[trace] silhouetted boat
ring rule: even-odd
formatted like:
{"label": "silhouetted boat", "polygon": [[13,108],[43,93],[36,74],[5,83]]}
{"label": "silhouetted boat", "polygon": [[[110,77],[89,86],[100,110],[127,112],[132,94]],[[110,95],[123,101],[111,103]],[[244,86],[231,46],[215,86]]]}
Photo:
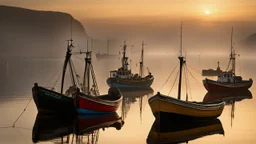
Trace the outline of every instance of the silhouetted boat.
{"label": "silhouetted boat", "polygon": [[219,66],[219,62],[218,61],[218,65],[216,70],[210,69],[206,70],[202,70],[202,76],[219,76],[222,72],[222,71]]}
{"label": "silhouetted boat", "polygon": [[38,113],[38,114],[35,121],[32,133],[32,141],[34,142],[47,141],[58,139],[62,139],[62,142],[65,137],[66,137],[67,141],[69,141],[71,137],[71,133],[72,135],[72,143],[74,140],[74,133],[76,136],[76,142],[78,142],[83,139],[77,138],[79,136],[84,136],[92,134],[102,128],[103,129],[113,127],[117,129],[118,130],[120,130],[124,124],[124,121],[119,117],[117,113],[112,113],[105,115],[69,115],[71,116],[65,115],[47,115],[40,113]]}
{"label": "silhouetted boat", "polygon": [[107,84],[111,87],[150,87],[154,80],[154,78],[150,71],[148,69],[148,75],[146,76],[145,77],[143,73],[144,65],[144,44],[142,41],[142,49],[140,65],[140,74],[132,74],[131,70],[129,69],[128,68],[128,58],[126,55],[126,48],[127,46],[125,42],[123,48],[122,67],[117,70],[111,71],[110,72],[110,76],[107,80]]}
{"label": "silhouetted boat", "polygon": [[115,59],[113,58],[117,59],[119,55],[115,54],[110,54],[109,51],[109,40],[107,40],[107,53],[99,53],[101,52],[96,53],[96,58],[99,59],[111,59],[109,58]]}
{"label": "silhouetted boat", "polygon": [[[91,61],[91,52],[87,51],[86,54],[85,62],[84,79],[82,87],[82,92],[78,91],[74,94],[75,96],[74,104],[78,113],[87,114],[95,114],[106,113],[115,112],[118,108],[121,102],[122,98],[122,96],[120,92],[117,88],[110,88],[108,94],[104,95],[100,95],[96,80],[96,79]],[[92,88],[90,85],[90,80],[92,77]]]}
{"label": "silhouetted boat", "polygon": [[252,93],[248,90],[244,90],[246,91],[235,91],[219,92],[207,92],[203,100],[203,102],[207,102],[220,101],[226,101],[224,102],[229,103],[229,101],[240,101],[244,99],[252,99]]}
{"label": "silhouetted boat", "polygon": [[156,121],[154,122],[150,131],[147,138],[147,143],[150,144],[166,144],[181,143],[186,142],[197,139],[203,137],[216,134],[220,134],[224,135],[224,130],[222,126],[221,121],[218,119],[213,119],[201,121],[191,121],[187,122],[180,120],[173,121],[170,117],[170,121],[167,123],[160,123]]}
{"label": "silhouetted boat", "polygon": [[[181,49],[180,54],[178,58],[180,61],[180,69],[178,93],[178,99],[168,96],[164,95],[159,92],[148,100],[150,107],[156,119],[161,120],[161,121],[166,119],[166,120],[170,119],[170,116],[183,118],[188,119],[198,119],[215,118],[221,115],[222,112],[225,105],[225,103],[223,102],[207,103],[199,102],[195,102],[185,101],[181,100],[181,91],[182,73],[183,65],[185,65],[186,61],[185,61],[183,56],[182,55],[182,42],[181,45]],[[181,35],[181,43],[182,41],[182,33]],[[182,32],[182,25],[181,27],[181,34]]]}
{"label": "silhouetted boat", "polygon": [[251,86],[253,82],[253,80],[252,79],[246,80],[242,80],[242,77],[240,76],[236,76],[235,71],[235,51],[233,47],[233,43],[232,39],[233,33],[233,29],[232,27],[231,38],[231,50],[229,63],[228,68],[231,63],[231,68],[230,70],[226,72],[222,72],[218,77],[218,79],[217,81],[208,79],[203,80],[204,87],[205,87],[207,91],[212,92],[221,91],[225,91],[244,90],[248,90]]}
{"label": "silhouetted boat", "polygon": [[[76,90],[77,87],[74,79],[72,60],[71,62],[71,57],[72,53],[70,52],[72,51],[71,49],[73,46],[73,40],[71,39],[72,40],[68,40],[67,50],[63,68],[61,84],[61,92],[56,92],[53,90],[48,89],[40,86],[39,87],[37,83],[35,83],[33,88],[32,89],[33,98],[36,105],[38,111],[41,112],[65,112],[65,113],[69,112],[73,112],[74,110],[73,100],[72,95]],[[73,86],[70,87],[66,92],[66,94],[63,94],[63,90],[65,77],[65,73],[67,68],[67,65],[69,65],[71,73],[72,73]]]}

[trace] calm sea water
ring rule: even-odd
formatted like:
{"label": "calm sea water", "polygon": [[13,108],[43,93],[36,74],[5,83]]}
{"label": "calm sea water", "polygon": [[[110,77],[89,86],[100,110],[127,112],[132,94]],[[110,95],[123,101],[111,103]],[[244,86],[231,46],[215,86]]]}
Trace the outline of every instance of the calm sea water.
{"label": "calm sea water", "polygon": [[[114,144],[143,143],[147,143],[147,138],[155,119],[148,104],[148,98],[159,91],[164,94],[168,94],[173,97],[177,97],[177,81],[171,92],[170,90],[173,85],[177,69],[167,82],[167,78],[178,63],[177,55],[159,56],[146,55],[145,60],[145,64],[150,70],[154,76],[155,80],[150,90],[128,90],[123,93],[124,97],[122,104],[116,114],[123,119],[124,124],[119,130],[113,127],[96,130],[93,134],[76,137],[77,136],[71,134],[69,137],[69,143],[98,143]],[[22,143],[26,144],[33,143],[32,138],[32,134],[37,115],[37,110],[33,100],[31,101],[23,114],[15,124],[15,127],[12,127],[13,124],[28,103],[32,96],[30,92],[34,82],[38,82],[41,86],[52,86],[58,78],[62,64],[62,60],[36,60],[34,59],[29,62],[31,67],[27,66],[27,72],[32,73],[15,80],[24,87],[21,94],[17,89],[16,95],[4,95],[0,97],[0,143],[7,144],[18,144]],[[249,89],[252,94],[252,98],[239,101],[232,105],[226,105],[222,114],[218,119],[220,120],[225,134],[213,134],[189,141],[187,143],[197,143],[201,144],[206,143],[256,143],[256,101],[254,97],[256,90],[255,84]],[[203,87],[202,80],[206,77],[202,77],[199,72],[203,69],[213,68],[214,70],[217,66],[217,61],[220,61],[220,67],[225,70],[228,63],[228,54],[221,56],[187,55],[187,65],[189,70],[195,77],[189,76],[189,80],[191,89],[189,96],[189,101],[202,101],[207,92]],[[109,75],[109,71],[121,67],[120,59],[98,60],[94,57],[93,64],[97,80],[101,94],[107,93],[108,89],[106,80]],[[256,81],[256,68],[254,63],[256,60],[252,59],[246,59],[242,57],[237,59],[237,74],[243,76],[243,79],[251,78]],[[139,55],[133,55],[131,63],[133,72],[138,72],[138,68]],[[84,65],[82,61],[74,58],[78,73],[82,71]],[[61,138],[54,138],[51,140],[39,142],[40,143],[61,143]],[[4,90],[12,92],[19,86],[14,84],[14,88],[8,87]],[[11,68],[13,64],[10,60],[9,65],[10,68],[8,77],[12,76]],[[38,75],[38,64],[42,64],[40,67],[42,72]],[[183,87],[182,99],[185,99],[185,87]],[[54,120],[49,120],[49,126],[51,122],[57,125],[59,124]],[[20,65],[27,65],[27,61],[22,61]],[[59,88],[60,84],[58,81],[55,88]],[[66,142],[67,137],[64,137],[62,141]],[[208,77],[212,79],[216,79],[216,77]],[[70,127],[74,127],[71,122]],[[58,119],[60,122],[65,120]]]}

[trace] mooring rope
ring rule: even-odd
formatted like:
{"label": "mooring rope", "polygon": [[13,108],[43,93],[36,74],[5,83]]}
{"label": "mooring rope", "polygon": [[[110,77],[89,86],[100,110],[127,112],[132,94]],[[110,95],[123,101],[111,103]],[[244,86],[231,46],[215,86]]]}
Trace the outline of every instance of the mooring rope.
{"label": "mooring rope", "polygon": [[31,97],[31,98],[27,104],[24,109],[15,121],[12,126],[12,127],[16,127],[15,126],[16,123],[26,110],[33,97]]}

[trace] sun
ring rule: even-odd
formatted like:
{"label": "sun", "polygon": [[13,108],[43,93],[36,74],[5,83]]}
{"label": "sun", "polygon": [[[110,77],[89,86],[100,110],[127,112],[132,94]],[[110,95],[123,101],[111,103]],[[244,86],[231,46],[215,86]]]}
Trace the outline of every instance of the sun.
{"label": "sun", "polygon": [[204,12],[207,16],[208,14],[209,16],[210,12],[209,10],[205,10]]}

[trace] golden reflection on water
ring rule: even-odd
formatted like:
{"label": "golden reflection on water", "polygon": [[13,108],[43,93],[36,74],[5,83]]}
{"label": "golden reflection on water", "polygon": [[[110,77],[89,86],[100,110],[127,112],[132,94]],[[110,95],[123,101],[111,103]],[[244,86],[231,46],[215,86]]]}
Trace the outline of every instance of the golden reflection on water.
{"label": "golden reflection on water", "polygon": [[[132,143],[146,143],[146,140],[154,121],[154,117],[151,112],[147,99],[154,94],[159,91],[164,94],[168,94],[175,78],[175,73],[163,87],[169,75],[178,62],[176,54],[168,56],[159,56],[145,55],[145,64],[151,71],[155,78],[154,82],[151,87],[153,91],[143,93],[130,90],[124,94],[123,104],[117,111],[118,115],[123,116],[125,123],[121,130],[111,129],[100,130],[98,143],[121,143],[125,144]],[[222,114],[219,118],[225,131],[225,135],[213,135],[193,140],[188,142],[197,143],[255,143],[256,128],[256,107],[254,98],[256,91],[256,86],[254,83],[250,90],[252,94],[252,99],[243,99],[245,100],[235,102],[234,108],[233,119],[231,117],[232,109],[232,105],[226,105]],[[213,68],[214,70],[217,66],[216,64],[219,60],[221,69],[225,70],[228,63],[228,57],[204,56],[202,53],[199,60],[198,55],[187,55],[187,64],[196,70],[189,69],[196,79],[189,77],[192,95],[189,95],[189,101],[202,101],[207,92],[203,87],[202,80],[206,77],[202,77],[199,72],[203,69]],[[32,143],[32,130],[37,113],[35,105],[32,100],[27,109],[16,124],[16,128],[0,128],[0,135],[1,143]],[[0,119],[0,127],[11,126],[15,120],[23,110],[31,95],[27,95],[25,100],[15,98],[5,99],[1,98],[0,107],[0,112],[2,115]],[[120,67],[120,59],[114,60],[97,60],[93,57],[93,63],[97,81],[100,89],[101,94],[107,93],[108,87],[106,83],[106,80],[109,75],[109,71]],[[243,59],[241,58],[237,60],[237,73],[242,75],[243,79],[247,79],[251,78],[256,81],[256,68],[252,59]],[[136,64],[139,59],[139,55],[133,55],[131,64],[133,72],[138,72],[139,68]],[[177,95],[177,86],[174,86],[169,96],[176,97]],[[183,87],[182,99],[185,99],[185,92]],[[83,65],[80,65],[78,70],[82,70]],[[211,79],[216,79],[216,77],[207,77]],[[45,81],[40,83],[46,83]],[[49,143],[53,143],[50,140]]]}

